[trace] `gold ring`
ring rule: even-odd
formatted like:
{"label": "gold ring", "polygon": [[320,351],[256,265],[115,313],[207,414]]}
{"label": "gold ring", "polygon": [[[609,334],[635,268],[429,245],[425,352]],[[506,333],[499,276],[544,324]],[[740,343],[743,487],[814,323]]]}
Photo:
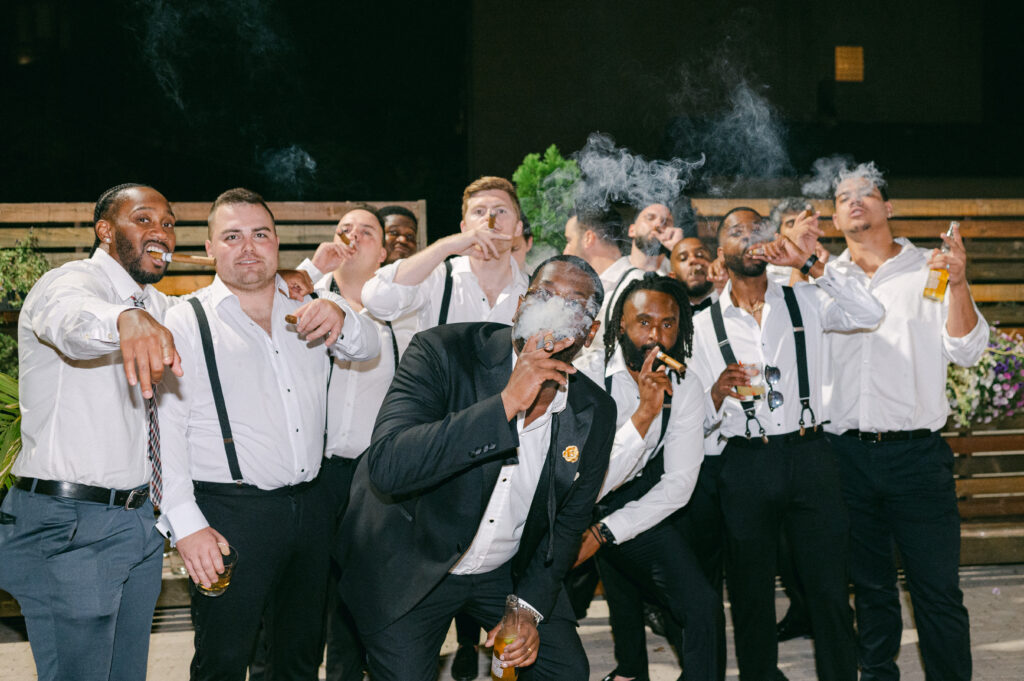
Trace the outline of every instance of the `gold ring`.
{"label": "gold ring", "polygon": [[532,647],[528,647],[527,650],[528,653],[532,653]]}

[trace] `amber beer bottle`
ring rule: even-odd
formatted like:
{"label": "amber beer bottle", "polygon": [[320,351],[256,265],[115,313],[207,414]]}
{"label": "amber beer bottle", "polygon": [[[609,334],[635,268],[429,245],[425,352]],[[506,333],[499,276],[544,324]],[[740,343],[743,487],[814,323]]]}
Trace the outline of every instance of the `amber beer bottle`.
{"label": "amber beer bottle", "polygon": [[506,605],[499,631],[494,644],[491,671],[491,678],[495,681],[506,681],[518,679],[517,669],[513,667],[502,668],[500,656],[507,645],[515,641],[518,636],[520,609],[518,598],[513,593],[506,597]]}
{"label": "amber beer bottle", "polygon": [[[923,292],[923,297],[933,300],[941,302],[944,298],[947,286],[949,273],[947,269],[944,268],[940,269],[931,269]],[[954,228],[958,228],[960,224],[956,221],[952,221],[945,235],[950,238],[953,236]],[[944,241],[940,249],[942,253],[948,253],[950,248]]]}

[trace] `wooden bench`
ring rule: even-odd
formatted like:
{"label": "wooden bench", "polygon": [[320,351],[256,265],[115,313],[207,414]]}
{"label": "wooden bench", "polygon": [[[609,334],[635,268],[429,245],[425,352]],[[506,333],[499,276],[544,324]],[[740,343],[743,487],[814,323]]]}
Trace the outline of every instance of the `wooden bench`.
{"label": "wooden bench", "polygon": [[967,435],[952,433],[946,435],[947,441],[957,457],[955,461],[956,488],[962,524],[961,533],[961,564],[1024,563],[1024,430],[1002,432],[978,432]]}
{"label": "wooden bench", "polygon": [[[51,266],[55,267],[71,260],[86,257],[94,242],[92,220],[94,203],[11,203],[0,205],[0,248],[9,248],[32,235]],[[317,245],[332,238],[334,228],[340,218],[355,205],[350,201],[330,202],[267,202],[276,219],[281,245],[280,262],[282,268],[293,268],[313,253]],[[206,220],[211,202],[174,202],[173,209],[178,220],[176,228],[177,250],[185,254],[205,255],[204,245],[207,231]],[[212,281],[212,269],[199,266],[173,263],[158,288],[171,295],[186,293],[206,285]],[[418,239],[421,249],[425,244],[427,229],[426,201],[366,201],[374,207],[397,205],[407,208],[417,216],[419,226]]]}

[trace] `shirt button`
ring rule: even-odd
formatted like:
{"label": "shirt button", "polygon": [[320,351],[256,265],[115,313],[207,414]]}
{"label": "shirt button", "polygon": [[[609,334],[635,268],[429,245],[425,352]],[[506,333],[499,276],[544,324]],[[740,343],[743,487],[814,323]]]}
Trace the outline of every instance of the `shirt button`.
{"label": "shirt button", "polygon": [[285,389],[288,391],[286,392],[291,392],[291,389],[289,388]]}
{"label": "shirt button", "polygon": [[502,478],[502,482],[506,482],[507,480],[507,478]]}
{"label": "shirt button", "polygon": [[297,432],[298,434],[299,430],[297,427],[295,431],[296,432]]}
{"label": "shirt button", "polygon": [[490,519],[489,522],[490,523],[494,523],[494,519]]}

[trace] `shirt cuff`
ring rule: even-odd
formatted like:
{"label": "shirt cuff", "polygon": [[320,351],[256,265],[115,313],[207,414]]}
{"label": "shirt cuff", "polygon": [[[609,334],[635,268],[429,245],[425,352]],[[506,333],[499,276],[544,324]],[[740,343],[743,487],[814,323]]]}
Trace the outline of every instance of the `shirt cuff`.
{"label": "shirt cuff", "polygon": [[532,614],[535,618],[536,623],[539,624],[544,618],[542,614],[525,600],[517,597],[519,606],[523,608]]}
{"label": "shirt cuff", "polygon": [[608,529],[612,534],[616,538],[614,544],[619,545],[622,537],[627,537],[629,534],[628,519],[624,517],[617,511],[600,520]]}
{"label": "shirt cuff", "polygon": [[972,330],[964,336],[956,338],[950,336],[945,321],[942,326],[943,343],[947,354],[951,361],[960,366],[971,366],[976,363],[988,345],[989,331],[989,325],[975,305],[975,310],[978,317],[978,321]]}
{"label": "shirt cuff", "polygon": [[296,269],[299,271],[303,271],[307,273],[315,283],[324,277],[326,273],[324,273],[314,266],[309,258],[305,258]]}
{"label": "shirt cuff", "polygon": [[163,526],[170,529],[170,535],[166,534],[174,545],[177,541],[209,526],[210,525],[194,500],[178,505],[173,509],[164,511],[161,517],[160,523],[168,522]]}
{"label": "shirt cuff", "polygon": [[143,309],[128,305],[123,305],[111,304],[104,307],[103,311],[97,311],[97,318],[100,324],[99,329],[99,338],[94,339],[108,344],[117,345],[120,343],[118,326],[118,319],[123,312],[136,309]]}

